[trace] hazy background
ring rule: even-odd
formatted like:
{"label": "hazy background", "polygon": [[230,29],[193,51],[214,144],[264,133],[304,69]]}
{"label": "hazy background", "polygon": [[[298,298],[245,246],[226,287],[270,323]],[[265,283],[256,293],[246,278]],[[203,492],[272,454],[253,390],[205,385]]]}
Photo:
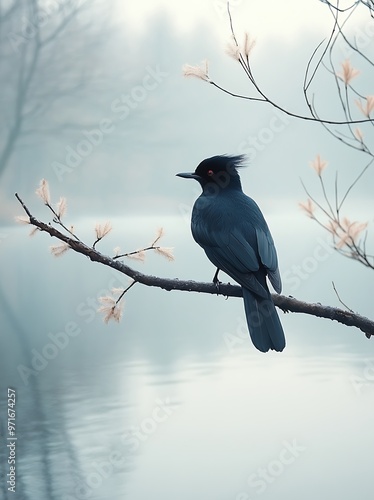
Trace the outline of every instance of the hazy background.
{"label": "hazy background", "polygon": [[[210,78],[231,91],[250,95],[252,91],[238,64],[225,53],[230,36],[224,1],[114,1],[77,3],[58,1],[38,4],[48,15],[39,19],[40,31],[33,30],[35,2],[26,2],[13,10],[11,2],[1,2],[1,52],[0,305],[1,336],[0,395],[0,498],[45,499],[253,499],[372,498],[369,454],[372,449],[374,359],[372,344],[360,331],[310,316],[280,313],[288,344],[283,354],[256,352],[247,335],[242,300],[152,289],[136,284],[126,297],[122,323],[104,325],[96,300],[114,286],[126,286],[129,279],[71,252],[57,259],[50,254],[49,246],[54,243],[46,233],[28,237],[30,227],[14,224],[14,216],[23,212],[13,194],[17,191],[36,217],[49,222],[49,213],[34,193],[42,177],[48,179],[54,204],[63,195],[69,200],[66,221],[87,244],[93,244],[95,223],[111,220],[114,229],[97,248],[111,255],[116,245],[126,252],[150,244],[159,226],[165,227],[164,246],[174,247],[174,263],[148,253],[144,264],[127,261],[144,273],[210,282],[215,270],[190,235],[189,223],[191,207],[200,190],[196,183],[175,177],[176,172],[193,170],[203,158],[216,154],[249,152],[249,167],[241,171],[243,188],[262,208],[277,246],[285,295],[339,307],[332,280],[346,304],[362,314],[373,318],[373,284],[370,271],[330,250],[328,235],[302,213],[297,204],[306,199],[299,177],[318,195],[318,178],[308,164],[318,153],[330,162],[324,174],[331,194],[337,169],[343,193],[366,162],[364,157],[336,141],[319,125],[288,118],[266,105],[232,98],[200,80],[182,78],[182,66],[208,59]],[[294,112],[307,113],[301,92],[306,62],[317,44],[330,33],[332,18],[326,6],[316,0],[269,2],[233,1],[232,15],[240,39],[245,29],[257,39],[252,62],[256,77],[269,96]],[[7,386],[17,390],[17,494],[7,492]],[[345,215],[352,219],[372,222],[373,173],[370,169],[346,202]],[[311,92],[321,116],[343,120],[331,77],[322,71]],[[373,22],[363,8],[351,21],[348,29],[369,55],[373,55]],[[370,66],[360,62],[357,84],[364,95],[373,93]],[[333,53],[337,65],[349,55],[343,43]],[[53,347],[52,338],[58,338],[64,347]],[[90,136],[92,145],[78,146]],[[372,129],[361,126],[367,136]]]}

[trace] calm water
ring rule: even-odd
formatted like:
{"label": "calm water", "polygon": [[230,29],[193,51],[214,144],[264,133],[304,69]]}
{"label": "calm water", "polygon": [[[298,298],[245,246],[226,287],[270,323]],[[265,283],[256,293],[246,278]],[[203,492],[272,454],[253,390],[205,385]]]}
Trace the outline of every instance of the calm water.
{"label": "calm water", "polygon": [[[196,499],[300,498],[371,498],[370,454],[373,446],[374,388],[374,363],[342,355],[324,358],[286,355],[261,358],[252,353],[249,348],[226,358],[212,355],[203,362],[180,360],[172,373],[144,361],[121,362],[115,359],[109,364],[80,366],[79,371],[60,370],[57,379],[39,378],[29,388],[18,388],[17,499],[135,499]],[[15,498],[10,494],[3,493],[3,498]]]}
{"label": "calm water", "polygon": [[[1,499],[64,500],[177,499],[182,500],[325,499],[372,499],[371,453],[373,448],[374,388],[374,359],[372,343],[353,330],[325,321],[290,314],[281,316],[289,344],[284,353],[263,355],[254,349],[242,328],[243,310],[239,300],[158,291],[135,287],[127,299],[124,319],[120,325],[105,325],[93,311],[91,298],[101,294],[114,276],[98,266],[93,274],[91,264],[72,254],[53,260],[46,251],[46,239],[39,238],[22,247],[20,234],[3,245],[1,302],[2,344],[1,356],[0,409],[1,436],[6,432],[6,391],[9,386],[17,391],[17,443],[16,494],[7,493],[4,476],[8,471],[6,444],[1,439]],[[181,241],[174,235],[181,252],[176,267],[170,268],[167,262],[150,259],[149,269],[157,267],[160,275],[199,277],[200,267],[208,280],[210,270],[198,252],[199,268],[188,268],[189,242],[189,235],[183,225]],[[60,348],[47,347],[52,337],[59,340]],[[322,266],[312,279],[325,279]],[[69,337],[60,332],[68,331],[78,333]],[[34,358],[38,370],[30,372]],[[49,360],[40,360],[40,353],[49,356]],[[297,294],[307,293],[301,287]]]}

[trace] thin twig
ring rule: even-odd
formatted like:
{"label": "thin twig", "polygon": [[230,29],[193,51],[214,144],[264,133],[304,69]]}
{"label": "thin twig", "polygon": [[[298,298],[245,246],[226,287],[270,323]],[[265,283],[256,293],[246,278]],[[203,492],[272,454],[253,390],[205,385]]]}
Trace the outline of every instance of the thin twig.
{"label": "thin twig", "polygon": [[334,281],[332,281],[332,285],[335,292],[340,303],[348,310],[352,313],[354,314],[354,311],[347,306],[341,299],[339,294],[335,286]]}
{"label": "thin twig", "polygon": [[374,161],[374,158],[372,158],[369,163],[365,166],[361,172],[353,182],[347,190],[341,201],[339,206],[339,210],[340,210],[349,193],[366,171],[371,165]]}
{"label": "thin twig", "polygon": [[[233,97],[246,100],[254,101],[258,101],[265,102],[287,115],[301,120],[315,122],[323,124],[336,125],[361,124],[370,122],[373,123],[373,120],[369,118],[349,121],[344,121],[332,120],[303,115],[289,111],[268,98],[261,90],[260,92],[261,98],[252,97],[234,93],[228,90],[211,80],[208,82],[221,91]],[[256,90],[260,89],[256,84]]]}
{"label": "thin twig", "polygon": [[[145,247],[138,250],[137,250],[114,256],[113,259],[114,260],[125,257],[129,257],[133,255],[139,254],[140,252],[144,252],[150,250],[156,250],[162,247],[157,246],[154,246],[154,244],[150,245],[152,246]],[[157,241],[159,239],[158,237]]]}
{"label": "thin twig", "polygon": [[[370,122],[374,125],[373,120],[369,118],[358,120],[354,120],[348,119],[343,121],[324,119],[316,115],[314,106],[307,96],[307,91],[323,61],[328,50],[332,50],[341,31],[336,32],[336,28],[341,28],[338,22],[340,8],[335,8],[336,12],[334,14],[331,3],[325,2],[329,7],[331,12],[334,17],[334,24],[327,43],[308,81],[309,70],[313,59],[319,47],[322,45],[323,41],[317,46],[309,60],[305,72],[303,89],[305,99],[309,109],[311,116],[307,116],[289,111],[268,97],[262,89],[257,83],[254,77],[249,62],[249,58],[246,62],[242,55],[239,56],[239,62],[242,68],[261,97],[254,97],[237,94],[228,90],[211,80],[208,81],[218,89],[227,94],[233,97],[254,101],[262,101],[266,102],[275,108],[289,116],[307,121],[317,122],[326,125],[350,125]],[[239,48],[239,46],[235,32],[230,7],[230,3],[228,0],[227,8],[230,30],[236,47]],[[346,109],[345,111],[346,118],[348,118]],[[346,21],[346,19],[342,25],[343,27]],[[334,73],[336,79],[336,74]]]}
{"label": "thin twig", "polygon": [[61,218],[56,212],[53,208],[49,203],[45,203],[46,206],[51,210],[55,217],[53,218],[53,222],[59,225],[72,236],[79,241],[80,241],[78,237],[69,229],[62,223]]}
{"label": "thin twig", "polygon": [[325,48],[322,53],[314,70],[310,78],[308,83],[306,85],[306,80],[310,65],[319,47],[322,45],[323,41],[318,45],[312,54],[311,58],[310,58],[306,69],[304,83],[304,94],[306,98],[306,102],[309,104],[307,97],[307,91],[315,76],[319,68],[322,63],[323,59],[326,54],[329,47],[333,39],[337,25],[338,19],[338,13],[334,20],[334,24],[329,38]]}
{"label": "thin twig", "polygon": [[138,282],[135,280],[133,280],[131,284],[121,293],[119,297],[116,301],[116,304],[118,304],[123,297],[126,292],[131,289],[131,287],[135,285]]}

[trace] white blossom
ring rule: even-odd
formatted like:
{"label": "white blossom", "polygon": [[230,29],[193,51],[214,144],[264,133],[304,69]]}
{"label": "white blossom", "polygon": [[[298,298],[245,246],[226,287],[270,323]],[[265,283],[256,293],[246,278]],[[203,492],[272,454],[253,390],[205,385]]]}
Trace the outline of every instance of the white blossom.
{"label": "white blossom", "polygon": [[39,188],[36,190],[36,194],[41,198],[46,205],[50,205],[50,197],[49,186],[48,182],[44,179],[43,178],[40,182]]}

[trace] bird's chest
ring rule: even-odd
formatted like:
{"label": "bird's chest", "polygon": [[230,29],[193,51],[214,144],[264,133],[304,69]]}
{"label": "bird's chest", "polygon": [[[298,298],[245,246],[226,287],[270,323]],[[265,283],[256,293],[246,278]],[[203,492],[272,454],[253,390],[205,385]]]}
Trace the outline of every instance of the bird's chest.
{"label": "bird's chest", "polygon": [[196,242],[202,246],[207,245],[214,245],[218,235],[228,235],[230,227],[235,223],[230,205],[230,203],[226,203],[225,200],[215,199],[211,199],[210,197],[202,196],[196,200],[192,213],[191,224],[191,228],[193,236]]}
{"label": "bird's chest", "polygon": [[192,225],[204,225],[217,224],[224,219],[227,213],[227,207],[225,203],[220,203],[218,200],[210,199],[210,197],[201,196],[201,197],[197,199],[194,205],[192,213],[192,220],[191,218]]}

